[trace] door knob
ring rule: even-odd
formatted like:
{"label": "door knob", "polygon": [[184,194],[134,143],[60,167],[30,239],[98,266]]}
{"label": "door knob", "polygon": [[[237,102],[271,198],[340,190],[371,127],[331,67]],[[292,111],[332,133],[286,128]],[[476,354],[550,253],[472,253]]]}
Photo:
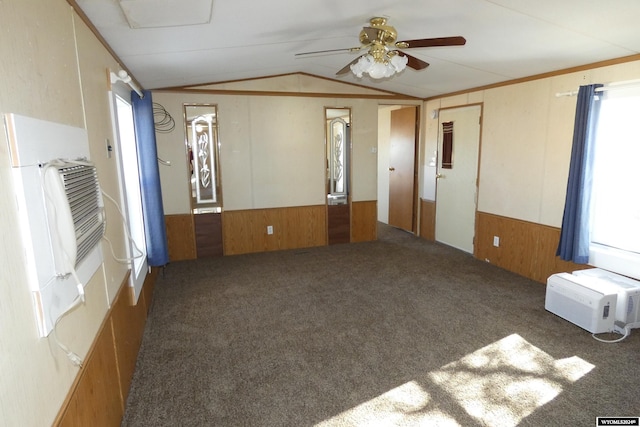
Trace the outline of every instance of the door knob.
{"label": "door knob", "polygon": [[393,167],[389,167],[389,171],[395,171],[395,168]]}
{"label": "door knob", "polygon": [[442,178],[446,177],[442,174],[438,173],[435,175],[436,179]]}

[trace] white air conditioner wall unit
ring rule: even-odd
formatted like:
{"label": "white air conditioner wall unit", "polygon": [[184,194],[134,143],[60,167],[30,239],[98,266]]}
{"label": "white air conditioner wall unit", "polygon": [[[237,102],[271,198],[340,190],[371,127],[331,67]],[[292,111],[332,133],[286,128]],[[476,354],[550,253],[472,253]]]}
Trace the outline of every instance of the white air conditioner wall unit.
{"label": "white air conditioner wall unit", "polygon": [[578,276],[590,277],[602,281],[601,285],[609,288],[613,292],[617,294],[617,302],[615,320],[625,324],[640,323],[640,281],[599,268],[593,268],[575,271],[571,274]]}
{"label": "white air conditioner wall unit", "polygon": [[[105,228],[100,191],[95,167],[90,164],[88,135],[85,129],[13,114],[5,114],[4,118],[8,139],[12,173],[13,188],[2,189],[14,192],[18,214],[18,221],[22,242],[15,249],[22,252],[28,288],[31,294],[36,323],[40,337],[48,336],[60,315],[65,313],[84,289],[79,289],[78,280],[84,287],[95,276],[103,262],[103,256],[100,241]],[[82,166],[76,161],[66,163],[60,159],[72,160],[85,159]]]}
{"label": "white air conditioner wall unit", "polygon": [[596,334],[615,331],[614,326],[617,298],[617,294],[599,286],[596,281],[584,276],[577,276],[567,273],[559,273],[548,277],[545,300],[545,309],[574,324],[592,333]]}

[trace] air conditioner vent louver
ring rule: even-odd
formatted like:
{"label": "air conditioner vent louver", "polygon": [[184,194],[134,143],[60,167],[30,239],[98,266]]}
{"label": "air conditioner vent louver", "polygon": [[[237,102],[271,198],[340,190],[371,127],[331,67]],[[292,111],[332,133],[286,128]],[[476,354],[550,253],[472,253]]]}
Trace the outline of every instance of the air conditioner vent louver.
{"label": "air conditioner vent louver", "polygon": [[104,234],[105,230],[105,223],[103,219],[101,196],[96,167],[89,165],[68,164],[57,169],[62,179],[66,195],[69,202],[76,235],[77,249],[76,267],[86,256],[98,243]]}

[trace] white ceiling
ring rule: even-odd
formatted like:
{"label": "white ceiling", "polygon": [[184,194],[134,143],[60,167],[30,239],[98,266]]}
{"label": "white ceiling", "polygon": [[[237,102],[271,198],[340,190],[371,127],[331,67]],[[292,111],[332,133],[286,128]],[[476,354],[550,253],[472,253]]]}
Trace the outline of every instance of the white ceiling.
{"label": "white ceiling", "polygon": [[[640,53],[640,0],[344,0],[213,0],[210,24],[131,29],[117,0],[75,0],[113,50],[142,86],[147,89],[221,82],[301,72],[416,97],[424,98]],[[359,46],[358,33],[375,16],[388,17],[388,24],[396,28],[399,40],[463,35],[468,42],[463,46],[407,49],[407,53],[429,63],[429,67],[421,71],[408,69],[389,79],[378,81],[365,77],[358,79],[350,73],[339,76],[334,74],[360,54],[347,52],[296,57],[296,53]],[[146,5],[152,22],[176,4],[187,5],[179,0],[126,0],[127,8],[138,2],[137,18],[143,17]],[[188,0],[207,11],[207,0]],[[163,15],[177,16],[172,12]]]}

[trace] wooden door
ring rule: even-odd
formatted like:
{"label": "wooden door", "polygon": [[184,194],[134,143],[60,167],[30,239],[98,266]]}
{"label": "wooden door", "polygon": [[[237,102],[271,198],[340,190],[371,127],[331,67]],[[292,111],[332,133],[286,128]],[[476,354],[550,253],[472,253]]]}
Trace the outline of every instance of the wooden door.
{"label": "wooden door", "polygon": [[[477,200],[477,184],[480,136],[480,125],[481,107],[477,105],[466,107],[440,110],[439,121],[439,136],[438,141],[439,147],[436,202],[436,240],[469,253],[473,253],[475,228],[475,219]],[[443,140],[442,123],[453,123],[452,154],[452,160],[450,168],[443,168],[442,149]]]}
{"label": "wooden door", "polygon": [[390,225],[409,231],[414,231],[415,168],[416,135],[417,115],[417,107],[405,107],[391,112],[390,138],[389,169],[389,217],[388,221]]}

